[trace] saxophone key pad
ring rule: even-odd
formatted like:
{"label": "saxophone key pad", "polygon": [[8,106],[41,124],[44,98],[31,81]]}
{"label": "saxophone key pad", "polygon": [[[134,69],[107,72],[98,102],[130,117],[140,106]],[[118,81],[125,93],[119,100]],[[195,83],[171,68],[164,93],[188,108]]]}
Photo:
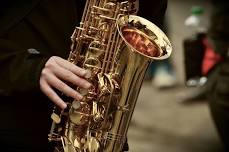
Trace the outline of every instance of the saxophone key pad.
{"label": "saxophone key pad", "polygon": [[81,105],[79,101],[73,101],[72,104],[73,109],[75,110],[79,109]]}

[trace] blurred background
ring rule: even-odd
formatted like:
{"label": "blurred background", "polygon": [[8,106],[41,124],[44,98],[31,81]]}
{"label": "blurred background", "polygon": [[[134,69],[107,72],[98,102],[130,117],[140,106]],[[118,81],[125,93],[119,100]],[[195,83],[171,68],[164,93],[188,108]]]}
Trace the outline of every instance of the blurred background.
{"label": "blurred background", "polygon": [[[183,44],[185,39],[187,39],[193,31],[184,23],[193,12],[193,6],[197,6],[202,8],[202,11],[198,10],[204,19],[203,24],[207,29],[211,8],[210,3],[206,0],[169,0],[169,2],[166,19],[166,32],[172,43],[173,48],[173,52],[169,62],[170,62],[167,80],[160,80],[160,78],[164,78],[163,73],[166,78],[166,73],[161,70],[155,70],[157,65],[152,65],[148,72],[142,87],[128,133],[128,140],[130,148],[130,152],[222,152],[222,147],[213,124],[206,99],[200,95],[196,95],[196,87],[187,87],[187,80],[185,75],[184,52],[184,48]],[[157,77],[157,73],[161,74],[159,78]],[[170,83],[165,83],[168,79]]]}

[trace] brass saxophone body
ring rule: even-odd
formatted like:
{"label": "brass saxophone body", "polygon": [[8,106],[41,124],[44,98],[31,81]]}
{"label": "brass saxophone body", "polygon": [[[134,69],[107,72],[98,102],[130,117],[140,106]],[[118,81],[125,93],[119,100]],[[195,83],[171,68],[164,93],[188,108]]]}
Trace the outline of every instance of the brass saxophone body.
{"label": "brass saxophone body", "polygon": [[66,101],[68,105],[67,109],[58,113],[56,109],[52,115],[53,123],[49,136],[49,140],[56,142],[55,151],[64,152],[121,152],[124,143],[125,143],[127,132],[146,70],[149,64],[153,60],[161,60],[169,57],[171,53],[171,45],[168,39],[162,31],[152,23],[145,19],[134,15],[137,9],[135,8],[136,2],[132,0],[87,0],[85,8],[80,26],[75,29],[71,38],[72,42],[71,51],[68,60],[76,65],[91,71],[91,77],[87,80],[91,82],[92,86],[89,90],[76,89],[85,96],[81,101],[72,100]]}

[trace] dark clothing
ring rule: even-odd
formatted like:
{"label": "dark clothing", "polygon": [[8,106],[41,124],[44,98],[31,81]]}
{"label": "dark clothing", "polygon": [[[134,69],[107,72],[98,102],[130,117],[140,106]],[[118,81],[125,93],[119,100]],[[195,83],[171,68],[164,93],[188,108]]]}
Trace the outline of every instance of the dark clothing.
{"label": "dark clothing", "polygon": [[213,5],[212,14],[211,14],[209,31],[208,32],[209,37],[212,42],[213,46],[215,51],[220,54],[224,57],[227,56],[228,45],[229,39],[229,28],[228,30],[229,24],[229,2],[226,0],[211,0]]}
{"label": "dark clothing", "polygon": [[[26,152],[47,151],[47,135],[51,126],[50,114],[52,111],[52,104],[41,92],[39,88],[39,80],[41,71],[49,57],[54,55],[67,58],[70,48],[70,37],[76,25],[78,24],[84,8],[83,0],[57,0],[53,1],[49,0],[22,0],[18,1],[14,0],[5,0],[0,2],[0,77],[0,146],[8,151],[14,152],[19,151]],[[150,19],[157,25],[161,24],[166,7],[167,1],[148,0],[141,4],[140,15]]]}
{"label": "dark clothing", "polygon": [[49,101],[39,90],[39,79],[41,70],[49,57],[55,55],[66,58],[69,51],[70,43],[70,37],[76,23],[79,21],[80,17],[76,9],[76,1],[72,0],[64,1],[60,0],[54,1],[45,1],[35,0],[31,1],[25,0],[24,1],[8,2],[4,4],[6,6],[1,14],[0,25],[0,80],[0,117],[1,121],[0,128],[0,144],[3,149],[7,147],[6,151],[20,151],[24,152],[29,151],[47,151],[47,136],[50,126],[50,115],[53,108]]}
{"label": "dark clothing", "polygon": [[210,82],[211,86],[208,91],[208,94],[209,104],[212,116],[213,119],[220,137],[225,148],[226,152],[229,152],[229,60],[225,60],[218,65],[217,66],[210,76],[208,81]]}
{"label": "dark clothing", "polygon": [[214,71],[209,75],[208,94],[209,100],[212,117],[215,123],[221,139],[225,147],[226,152],[229,152],[229,28],[228,30],[229,22],[229,2],[226,0],[212,0],[213,4],[213,10],[211,18],[211,23],[209,31],[209,38],[212,45],[214,49],[217,53],[221,55],[222,60],[216,67]]}

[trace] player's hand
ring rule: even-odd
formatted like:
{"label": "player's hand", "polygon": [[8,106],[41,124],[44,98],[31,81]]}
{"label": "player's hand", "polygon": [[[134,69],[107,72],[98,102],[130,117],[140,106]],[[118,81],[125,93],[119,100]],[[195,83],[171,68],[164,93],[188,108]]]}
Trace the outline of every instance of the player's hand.
{"label": "player's hand", "polygon": [[53,88],[54,88],[65,94],[67,96],[71,97],[75,99],[80,100],[84,97],[83,96],[73,88],[72,88],[66,83],[70,83],[81,88],[88,89],[89,89],[91,85],[85,78],[89,78],[91,75],[90,71],[86,70],[83,69],[71,63],[66,60],[56,56],[52,56],[46,63],[44,68],[42,70],[40,78],[40,87],[41,91],[51,99],[54,103],[55,104],[62,109],[66,108],[66,104],[58,95],[54,90]]}

